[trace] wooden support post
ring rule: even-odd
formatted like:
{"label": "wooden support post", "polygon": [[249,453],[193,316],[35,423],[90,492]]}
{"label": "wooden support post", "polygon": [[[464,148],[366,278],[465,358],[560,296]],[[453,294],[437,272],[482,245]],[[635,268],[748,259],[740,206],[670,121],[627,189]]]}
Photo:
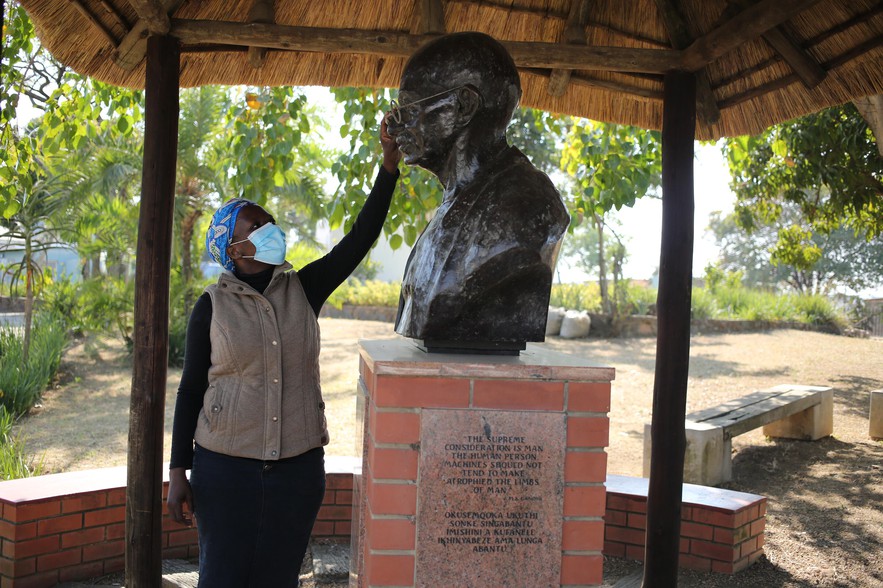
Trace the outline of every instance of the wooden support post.
{"label": "wooden support post", "polygon": [[[588,20],[589,0],[572,0],[569,14],[566,22],[563,43],[586,45],[585,28]],[[550,75],[547,86],[547,92],[553,96],[563,96],[570,82],[572,70],[564,69],[553,69]]]}
{"label": "wooden support post", "polygon": [[677,580],[685,441],[685,415],[690,343],[690,324],[694,215],[693,145],[695,133],[696,83],[694,74],[677,71],[666,73],[664,84],[662,140],[662,177],[663,199],[662,237],[657,305],[658,313],[658,332],[651,432],[652,446],[643,588],[677,586]]}
{"label": "wooden support post", "polygon": [[178,122],[180,51],[177,38],[153,35],[148,39],[145,93],[145,131],[141,201],[136,256],[133,369],[132,389],[130,406],[126,503],[126,587],[145,588],[159,586],[161,582],[161,528],[164,410],[167,373],[170,264],[172,237]]}
{"label": "wooden support post", "polygon": [[[249,22],[270,23],[275,23],[275,15],[274,0],[255,0],[249,12]],[[248,59],[251,66],[257,69],[262,68],[266,61],[268,49],[263,47],[249,47],[248,52]]]}

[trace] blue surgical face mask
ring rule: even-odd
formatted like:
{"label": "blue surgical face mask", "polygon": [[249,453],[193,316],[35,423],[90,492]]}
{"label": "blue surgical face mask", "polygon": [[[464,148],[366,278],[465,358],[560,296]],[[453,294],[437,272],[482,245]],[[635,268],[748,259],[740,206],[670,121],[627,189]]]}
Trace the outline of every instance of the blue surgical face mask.
{"label": "blue surgical face mask", "polygon": [[247,240],[252,242],[255,247],[255,254],[252,256],[243,256],[243,258],[251,258],[258,261],[272,265],[280,265],[285,261],[286,245],[285,232],[274,223],[267,223],[255,230],[244,240],[239,241],[229,244],[232,246]]}

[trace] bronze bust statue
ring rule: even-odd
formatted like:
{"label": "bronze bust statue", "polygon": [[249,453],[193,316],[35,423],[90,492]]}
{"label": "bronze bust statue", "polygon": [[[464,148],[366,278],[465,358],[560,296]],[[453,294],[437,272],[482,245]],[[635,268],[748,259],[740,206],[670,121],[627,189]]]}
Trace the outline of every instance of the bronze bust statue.
{"label": "bronze bust statue", "polygon": [[429,351],[462,351],[517,354],[527,341],[543,341],[553,272],[562,236],[570,221],[560,196],[548,177],[538,169],[517,149],[509,145],[504,134],[521,96],[520,79],[512,58],[501,44],[482,33],[461,33],[442,36],[419,49],[407,63],[400,82],[399,104],[394,104],[387,124],[407,164],[421,166],[437,176],[444,188],[443,202],[415,245],[404,272],[395,332],[419,340]]}

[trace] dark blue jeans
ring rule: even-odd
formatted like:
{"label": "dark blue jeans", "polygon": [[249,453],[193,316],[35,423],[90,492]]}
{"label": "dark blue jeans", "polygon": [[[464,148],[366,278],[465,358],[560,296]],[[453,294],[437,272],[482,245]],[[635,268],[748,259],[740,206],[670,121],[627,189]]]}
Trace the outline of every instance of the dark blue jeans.
{"label": "dark blue jeans", "polygon": [[194,508],[198,531],[200,552],[199,573],[199,588],[293,588],[298,586],[298,573],[307,548],[311,531],[323,499],[325,487],[324,449],[317,448],[295,457],[277,461],[264,461],[227,456],[196,446],[190,481],[194,497]]}

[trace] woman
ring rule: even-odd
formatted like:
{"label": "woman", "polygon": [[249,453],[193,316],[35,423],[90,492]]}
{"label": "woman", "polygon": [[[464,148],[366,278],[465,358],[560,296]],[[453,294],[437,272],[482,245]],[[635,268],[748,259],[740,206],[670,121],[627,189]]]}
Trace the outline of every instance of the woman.
{"label": "woman", "polygon": [[[385,116],[380,128],[383,162],[372,190],[351,231],[328,254],[295,272],[285,260],[285,236],[269,213],[256,204],[236,198],[216,210],[206,237],[207,250],[227,271],[196,302],[188,325],[184,367],[175,407],[167,507],[173,519],[188,526],[197,521],[200,551],[199,587],[297,587],[298,573],[325,490],[324,446],[329,442],[319,382],[319,332],[317,318],[324,301],[354,270],[379,236],[397,179],[400,154],[393,138],[387,133]],[[189,482],[185,470],[192,469]]]}

